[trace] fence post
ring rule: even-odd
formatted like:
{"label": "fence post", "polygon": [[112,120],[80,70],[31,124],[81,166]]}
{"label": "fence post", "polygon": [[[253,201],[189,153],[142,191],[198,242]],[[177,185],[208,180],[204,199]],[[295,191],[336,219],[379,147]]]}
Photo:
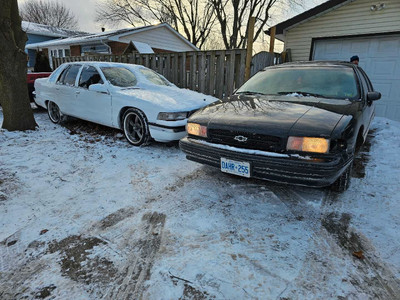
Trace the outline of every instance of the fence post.
{"label": "fence post", "polygon": [[226,95],[224,96],[230,96],[232,93],[234,88],[235,70],[235,50],[230,50],[228,54],[229,54],[227,61],[226,70],[227,68],[227,72],[226,79],[227,77]]}
{"label": "fence post", "polygon": [[178,63],[178,55],[179,54],[175,53],[171,55],[171,65],[172,77],[171,79],[173,83],[177,85],[178,83],[179,74]]}
{"label": "fence post", "polygon": [[250,17],[249,24],[249,26],[247,38],[247,51],[246,62],[245,77],[245,81],[247,81],[250,77],[250,72],[252,55],[253,45],[254,31],[255,21],[255,17]]}
{"label": "fence post", "polygon": [[225,75],[225,51],[216,51],[217,58],[216,73],[215,77],[216,79],[215,94],[217,98],[222,98],[224,93]]}
{"label": "fence post", "polygon": [[183,52],[181,55],[180,75],[180,80],[181,88],[185,88],[187,87],[186,76],[186,58],[187,52]]}
{"label": "fence post", "polygon": [[196,85],[197,79],[197,54],[194,52],[193,51],[191,56],[190,63],[190,89],[197,91],[197,83]]}
{"label": "fence post", "polygon": [[206,93],[211,95],[215,95],[215,74],[216,70],[215,65],[216,59],[216,53],[215,51],[211,51],[209,57],[207,71],[207,84],[208,90],[206,90]]}
{"label": "fence post", "polygon": [[270,39],[269,52],[273,54],[274,52],[275,37],[276,31],[276,26],[275,26],[270,29]]}
{"label": "fence post", "polygon": [[198,56],[198,82],[199,92],[203,93],[205,92],[205,88],[206,76],[205,72],[206,66],[205,68],[206,62],[206,57],[204,52],[200,52]]}

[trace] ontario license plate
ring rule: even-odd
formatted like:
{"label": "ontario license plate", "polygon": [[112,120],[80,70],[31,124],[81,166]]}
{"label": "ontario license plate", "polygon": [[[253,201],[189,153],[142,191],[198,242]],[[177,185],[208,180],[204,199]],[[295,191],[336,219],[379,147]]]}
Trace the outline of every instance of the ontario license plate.
{"label": "ontario license plate", "polygon": [[243,162],[227,159],[225,158],[221,158],[221,171],[223,172],[232,174],[245,177],[250,178],[250,164],[247,162]]}

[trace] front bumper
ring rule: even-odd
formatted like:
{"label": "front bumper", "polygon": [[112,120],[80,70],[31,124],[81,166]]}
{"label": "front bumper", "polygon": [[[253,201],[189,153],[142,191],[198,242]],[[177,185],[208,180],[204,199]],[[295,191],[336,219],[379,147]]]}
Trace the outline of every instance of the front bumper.
{"label": "front bumper", "polygon": [[321,159],[315,160],[313,158],[285,155],[275,155],[273,152],[269,157],[268,152],[262,153],[258,151],[253,152],[244,150],[232,147],[219,147],[210,143],[207,143],[186,137],[180,140],[180,147],[186,155],[187,159],[204,164],[220,168],[221,157],[233,160],[249,162],[251,167],[251,177],[254,178],[286,183],[311,186],[314,187],[322,187],[331,185],[345,170],[354,157],[349,157],[345,160],[342,155],[338,155],[325,160]]}
{"label": "front bumper", "polygon": [[187,135],[185,128],[185,126],[169,127],[151,123],[149,126],[150,134],[153,139],[159,142],[166,142],[175,141],[179,140]]}

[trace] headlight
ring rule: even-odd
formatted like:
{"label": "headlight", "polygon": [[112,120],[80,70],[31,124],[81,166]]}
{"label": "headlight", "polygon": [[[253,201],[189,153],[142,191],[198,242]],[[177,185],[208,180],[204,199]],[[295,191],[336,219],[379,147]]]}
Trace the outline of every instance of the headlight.
{"label": "headlight", "polygon": [[199,124],[193,123],[187,123],[187,130],[188,134],[204,137],[207,137],[207,127]]}
{"label": "headlight", "polygon": [[158,120],[172,121],[183,120],[187,118],[188,114],[188,112],[160,112],[157,117]]}
{"label": "headlight", "polygon": [[287,146],[287,150],[293,150],[307,152],[324,153],[328,153],[330,144],[330,140],[328,139],[323,138],[305,137],[294,137],[292,136],[288,138]]}

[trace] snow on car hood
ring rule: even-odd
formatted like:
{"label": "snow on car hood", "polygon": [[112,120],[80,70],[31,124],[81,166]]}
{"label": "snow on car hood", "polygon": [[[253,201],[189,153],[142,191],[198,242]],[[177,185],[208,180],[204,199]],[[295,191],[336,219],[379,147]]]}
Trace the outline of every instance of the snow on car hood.
{"label": "snow on car hood", "polygon": [[125,96],[134,97],[140,100],[150,102],[166,111],[187,110],[189,111],[203,107],[218,100],[217,98],[186,89],[182,89],[174,86],[153,86],[144,86],[137,88],[120,89],[117,93],[121,96]]}

